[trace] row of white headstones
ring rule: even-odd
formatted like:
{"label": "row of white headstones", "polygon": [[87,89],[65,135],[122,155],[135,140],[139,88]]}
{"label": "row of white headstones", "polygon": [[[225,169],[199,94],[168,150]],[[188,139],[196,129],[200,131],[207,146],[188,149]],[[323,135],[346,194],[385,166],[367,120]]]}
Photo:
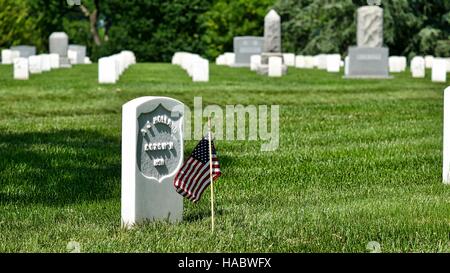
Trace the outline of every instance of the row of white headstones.
{"label": "row of white headstones", "polygon": [[[35,55],[27,57],[20,57],[20,52],[15,50],[3,49],[1,53],[2,59],[2,64],[13,64],[13,78],[19,80],[28,80],[31,74],[40,74],[51,70],[60,68],[60,58],[59,54],[53,53],[47,54],[43,54]],[[77,52],[75,51],[70,53],[72,57],[71,63],[76,63],[77,56]],[[90,59],[87,56],[84,61],[87,64],[91,63]]]}
{"label": "row of white headstones", "polygon": [[136,64],[136,59],[135,55],[132,51],[124,50],[117,54],[111,55],[112,56],[103,57],[98,60],[98,83],[116,83],[125,70],[131,65]]}
{"label": "row of white headstones", "polygon": [[192,79],[192,81],[197,82],[209,82],[209,62],[207,59],[203,58],[199,55],[186,52],[176,52],[173,56],[171,62],[174,65],[178,65],[182,67],[188,74]]}
{"label": "row of white headstones", "polygon": [[[13,64],[15,59],[21,57],[20,55],[20,51],[16,50],[6,49],[2,49],[1,54],[2,64]],[[78,52],[74,50],[68,49],[67,54],[67,56],[71,64],[80,64],[82,63],[78,63]],[[85,57],[83,63],[85,64],[89,64],[92,62],[91,61],[89,57]],[[42,55],[46,55],[44,54],[39,54]]]}
{"label": "row of white headstones", "polygon": [[58,54],[53,53],[51,54],[46,54],[34,55],[27,58],[23,57],[13,58],[13,78],[19,80],[28,80],[31,73],[32,74],[40,74],[44,72],[50,71],[52,69],[56,69],[60,67],[60,59]]}
{"label": "row of white headstones", "polygon": [[[284,53],[283,58],[284,64],[291,67],[310,69],[316,68],[326,70],[329,72],[335,73],[340,72],[340,68],[344,67],[346,75],[347,73],[346,69],[348,62],[348,57],[343,61],[340,54],[321,54],[314,56],[310,56],[296,55],[292,53]],[[450,72],[450,58],[436,58],[432,56],[416,56],[411,61],[410,65],[412,77],[417,78],[424,78],[425,76],[426,68],[432,69],[432,81],[437,82],[446,82],[446,73]],[[392,73],[405,72],[407,67],[407,58],[403,56],[391,56],[389,59],[389,71]],[[272,62],[269,57],[269,76],[281,76],[281,66],[279,57],[272,57]],[[233,66],[235,59],[234,53],[225,53],[216,57],[216,65],[224,65]],[[256,71],[261,63],[261,55],[251,55],[250,68],[252,71]]]}

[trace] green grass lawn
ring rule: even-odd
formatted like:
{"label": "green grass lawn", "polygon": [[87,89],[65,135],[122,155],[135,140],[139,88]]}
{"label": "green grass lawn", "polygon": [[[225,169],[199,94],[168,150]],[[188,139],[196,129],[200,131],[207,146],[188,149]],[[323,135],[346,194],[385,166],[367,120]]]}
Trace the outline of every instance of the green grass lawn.
{"label": "green grass lawn", "polygon": [[[426,79],[412,79],[409,72],[397,74],[393,80],[343,80],[341,75],[315,70],[290,69],[287,76],[278,79],[259,76],[247,69],[210,66],[210,83],[193,83],[181,68],[167,64],[138,64],[129,68],[116,85],[98,85],[97,80],[97,66],[93,64],[58,70],[31,76],[29,81],[13,81],[11,66],[0,65],[0,252],[65,252],[68,241],[79,241],[82,252],[365,252],[369,241],[379,241],[382,252],[450,252],[450,187],[441,183],[443,91],[447,84],[431,83],[429,70]],[[261,141],[216,141],[223,174],[215,185],[216,213],[216,232],[211,235],[209,189],[197,205],[184,200],[184,221],[175,225],[162,222],[144,224],[130,231],[120,229],[121,105],[134,98],[149,95],[173,97],[192,107],[194,96],[203,96],[203,104],[280,105],[280,148],[273,152],[260,152]],[[185,158],[190,154],[197,141],[191,140],[185,142]]]}

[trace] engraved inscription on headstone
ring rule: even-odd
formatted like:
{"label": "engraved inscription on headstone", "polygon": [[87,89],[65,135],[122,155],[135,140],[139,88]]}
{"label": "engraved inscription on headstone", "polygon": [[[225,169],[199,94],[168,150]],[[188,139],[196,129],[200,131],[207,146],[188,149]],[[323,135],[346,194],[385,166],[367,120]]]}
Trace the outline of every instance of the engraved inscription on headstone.
{"label": "engraved inscription on headstone", "polygon": [[234,66],[250,66],[250,59],[252,55],[259,55],[262,53],[264,42],[264,37],[246,36],[241,36],[239,37],[234,37],[233,42],[234,51],[235,55],[235,59]]}
{"label": "engraved inscription on headstone", "polygon": [[155,110],[149,113],[143,113],[138,117],[139,133],[137,147],[137,161],[138,167],[144,176],[153,178],[159,181],[163,178],[173,173],[179,162],[178,156],[181,148],[181,136],[178,127],[180,120],[180,116],[174,118],[170,111],[166,109],[160,104]]}

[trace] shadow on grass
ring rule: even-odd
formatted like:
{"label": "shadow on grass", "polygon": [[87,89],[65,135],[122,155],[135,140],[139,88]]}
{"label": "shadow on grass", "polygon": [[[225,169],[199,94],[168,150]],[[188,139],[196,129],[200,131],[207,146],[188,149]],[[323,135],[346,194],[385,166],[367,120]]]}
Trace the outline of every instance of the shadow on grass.
{"label": "shadow on grass", "polygon": [[[199,209],[196,209],[191,211],[183,216],[183,221],[189,222],[193,222],[200,221],[206,218],[210,218],[211,216],[211,212],[210,207],[206,207],[204,206]],[[223,214],[223,210],[220,208],[215,207],[215,217],[220,216]]]}
{"label": "shadow on grass", "polygon": [[60,130],[51,132],[11,133],[0,132],[0,204],[26,204],[63,205],[88,200],[101,200],[115,197],[120,198],[120,139],[105,135],[95,131],[85,130]]}

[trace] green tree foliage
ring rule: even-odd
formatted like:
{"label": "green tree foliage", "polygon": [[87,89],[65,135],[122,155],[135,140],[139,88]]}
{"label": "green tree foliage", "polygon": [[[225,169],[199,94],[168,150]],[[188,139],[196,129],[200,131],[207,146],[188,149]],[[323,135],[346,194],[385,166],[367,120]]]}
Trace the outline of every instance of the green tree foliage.
{"label": "green tree foliage", "polygon": [[[81,0],[82,6],[69,6],[66,0],[0,0],[0,47],[4,48],[19,44],[31,44],[37,46],[39,52],[48,51],[48,36],[55,31],[65,31],[69,34],[70,43],[86,45],[90,56],[95,60],[99,57],[116,53],[126,48],[135,52],[139,61],[168,61],[175,51],[187,51],[199,53],[211,59],[224,52],[233,50],[233,36],[253,35],[258,36],[263,35],[263,18],[270,8],[274,8],[282,17],[283,51],[304,54],[333,53],[346,53],[348,46],[356,45],[356,8],[367,4],[367,0],[174,0]],[[390,49],[391,55],[404,55],[409,57],[420,55],[450,56],[450,0],[381,0],[384,11],[384,42]]]}
{"label": "green tree foliage", "polygon": [[347,50],[348,45],[356,43],[355,6],[351,0],[332,1],[322,0],[282,0],[277,2],[275,8],[281,16],[282,24],[282,30],[283,50],[287,52],[293,52],[305,54],[330,53],[342,52]]}
{"label": "green tree foliage", "polygon": [[26,44],[34,45],[39,48],[43,48],[43,42],[41,38],[41,30],[38,26],[37,28],[38,18],[32,15],[32,11],[26,1],[6,0],[0,0],[0,48],[8,48],[13,45]]}
{"label": "green tree foliage", "polygon": [[[305,54],[330,53],[335,52],[346,53],[348,46],[356,45],[356,9],[361,6],[367,5],[367,0],[361,0],[278,0],[275,6],[282,17],[283,41],[283,47],[285,51],[295,52]],[[382,0],[382,6],[384,13],[384,43],[389,47],[391,55],[402,55],[409,56],[430,54],[438,56],[449,56],[450,50],[449,46],[450,24],[450,0],[436,0],[432,1],[422,0]]]}
{"label": "green tree foliage", "polygon": [[202,17],[203,25],[205,32],[201,39],[206,47],[206,55],[212,59],[224,52],[233,51],[233,36],[263,36],[263,31],[264,17],[269,10],[273,5],[274,0],[235,0],[231,1],[223,0],[218,0]]}
{"label": "green tree foliage", "polygon": [[168,61],[175,51],[187,51],[203,53],[206,49],[201,40],[202,30],[202,25],[199,17],[210,8],[210,1],[206,0],[170,0],[166,1],[152,0],[131,0],[127,1],[119,0],[112,0],[108,2],[108,11],[106,22],[111,25],[109,31],[109,39],[101,53],[109,52],[111,53],[126,49],[132,50],[136,54],[139,61]]}

